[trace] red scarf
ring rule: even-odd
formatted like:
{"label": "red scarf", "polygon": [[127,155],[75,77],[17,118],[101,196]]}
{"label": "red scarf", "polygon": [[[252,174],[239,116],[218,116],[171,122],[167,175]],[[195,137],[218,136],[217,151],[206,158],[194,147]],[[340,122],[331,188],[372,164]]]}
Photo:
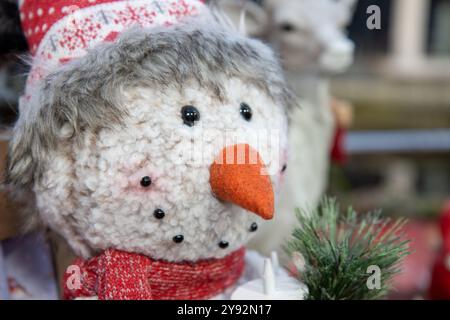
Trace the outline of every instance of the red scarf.
{"label": "red scarf", "polygon": [[[240,277],[243,271],[245,250],[241,248],[222,259],[203,260],[195,263],[184,262],[180,263],[174,263],[152,259],[143,255],[115,250],[109,250],[87,261],[79,259],[73,264],[79,268],[71,268],[64,276],[64,298],[69,299],[98,296],[98,300],[195,300],[211,298],[221,293],[227,288],[233,285]],[[75,278],[78,273],[79,279]]]}

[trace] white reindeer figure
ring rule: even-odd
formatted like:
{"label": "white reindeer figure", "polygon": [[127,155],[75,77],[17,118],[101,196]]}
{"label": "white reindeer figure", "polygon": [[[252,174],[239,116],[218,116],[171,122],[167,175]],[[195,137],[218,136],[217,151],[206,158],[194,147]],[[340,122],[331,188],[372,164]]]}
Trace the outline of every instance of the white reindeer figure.
{"label": "white reindeer figure", "polygon": [[270,15],[270,39],[278,48],[285,62],[285,66],[289,70],[317,73],[318,71],[335,73],[345,71],[353,61],[354,44],[346,35],[345,28],[350,22],[356,0],[266,0],[265,5]]}
{"label": "white reindeer figure", "polygon": [[[284,187],[277,208],[278,214],[275,219],[263,225],[261,231],[252,242],[252,247],[266,254],[274,250],[279,251],[296,224],[295,208],[315,208],[323,195],[327,185],[330,154],[335,127],[335,120],[331,106],[329,79],[330,75],[345,71],[353,63],[354,44],[346,35],[345,28],[351,21],[353,10],[357,0],[266,0],[261,4],[268,18],[262,16],[260,10],[253,1],[233,0],[224,0],[232,19],[239,23],[243,7],[248,13],[248,32],[257,36],[264,34],[267,39],[280,53],[287,71],[290,84],[299,98],[300,108],[293,109],[290,116],[290,159],[288,163]],[[254,26],[259,24],[259,29]]]}

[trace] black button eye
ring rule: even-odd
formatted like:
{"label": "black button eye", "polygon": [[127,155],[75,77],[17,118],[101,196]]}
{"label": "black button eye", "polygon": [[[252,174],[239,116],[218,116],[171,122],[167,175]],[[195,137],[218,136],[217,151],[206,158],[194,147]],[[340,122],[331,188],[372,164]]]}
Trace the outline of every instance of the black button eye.
{"label": "black button eye", "polygon": [[250,227],[250,232],[254,232],[257,231],[258,227],[257,223],[255,221]]}
{"label": "black button eye", "polygon": [[281,30],[285,32],[293,32],[295,30],[295,26],[292,24],[288,22],[285,22],[280,25],[280,30]]}
{"label": "black button eye", "polygon": [[150,186],[152,183],[152,179],[148,176],[146,176],[142,178],[140,182],[141,186],[146,188]]}
{"label": "black button eye", "polygon": [[246,121],[250,121],[252,118],[252,110],[248,104],[246,103],[241,103],[240,108],[240,113],[241,115]]}
{"label": "black button eye", "polygon": [[228,248],[229,244],[227,241],[220,241],[219,244],[218,244],[221,249],[225,249]]}
{"label": "black button eye", "polygon": [[184,238],[184,236],[182,235],[176,235],[178,236],[174,236],[173,239],[174,242],[179,244],[179,243],[183,242]]}
{"label": "black button eye", "polygon": [[153,214],[155,215],[153,216],[157,219],[163,219],[165,216],[165,212],[161,209],[156,209]]}
{"label": "black button eye", "polygon": [[192,106],[184,106],[181,110],[181,114],[184,124],[190,126],[190,127],[194,126],[195,122],[195,121],[199,121],[200,117],[200,113],[198,109],[196,107]]}

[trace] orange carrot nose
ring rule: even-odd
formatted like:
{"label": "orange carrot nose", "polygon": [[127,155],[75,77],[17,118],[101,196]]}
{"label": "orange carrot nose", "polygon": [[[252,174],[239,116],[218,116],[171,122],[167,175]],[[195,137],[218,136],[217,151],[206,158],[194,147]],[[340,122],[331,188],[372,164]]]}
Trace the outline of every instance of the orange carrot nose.
{"label": "orange carrot nose", "polygon": [[227,147],[223,149],[210,168],[210,183],[213,193],[221,200],[233,203],[245,209],[255,213],[263,218],[268,220],[272,218],[274,213],[274,195],[271,182],[269,176],[264,173],[266,169],[264,164],[260,157],[259,153],[247,144],[240,144]]}

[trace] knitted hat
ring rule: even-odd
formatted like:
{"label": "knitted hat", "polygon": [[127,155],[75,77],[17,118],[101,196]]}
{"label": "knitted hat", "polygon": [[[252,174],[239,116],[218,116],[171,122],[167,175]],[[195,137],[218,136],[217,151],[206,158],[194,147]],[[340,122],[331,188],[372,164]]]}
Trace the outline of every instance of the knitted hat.
{"label": "knitted hat", "polygon": [[25,95],[21,100],[21,106],[31,99],[36,86],[47,74],[63,64],[77,58],[84,56],[88,50],[101,43],[114,41],[120,33],[135,26],[148,27],[171,25],[178,22],[184,17],[197,15],[204,7],[203,0],[19,0],[21,21],[33,59],[31,70],[28,80]]}

